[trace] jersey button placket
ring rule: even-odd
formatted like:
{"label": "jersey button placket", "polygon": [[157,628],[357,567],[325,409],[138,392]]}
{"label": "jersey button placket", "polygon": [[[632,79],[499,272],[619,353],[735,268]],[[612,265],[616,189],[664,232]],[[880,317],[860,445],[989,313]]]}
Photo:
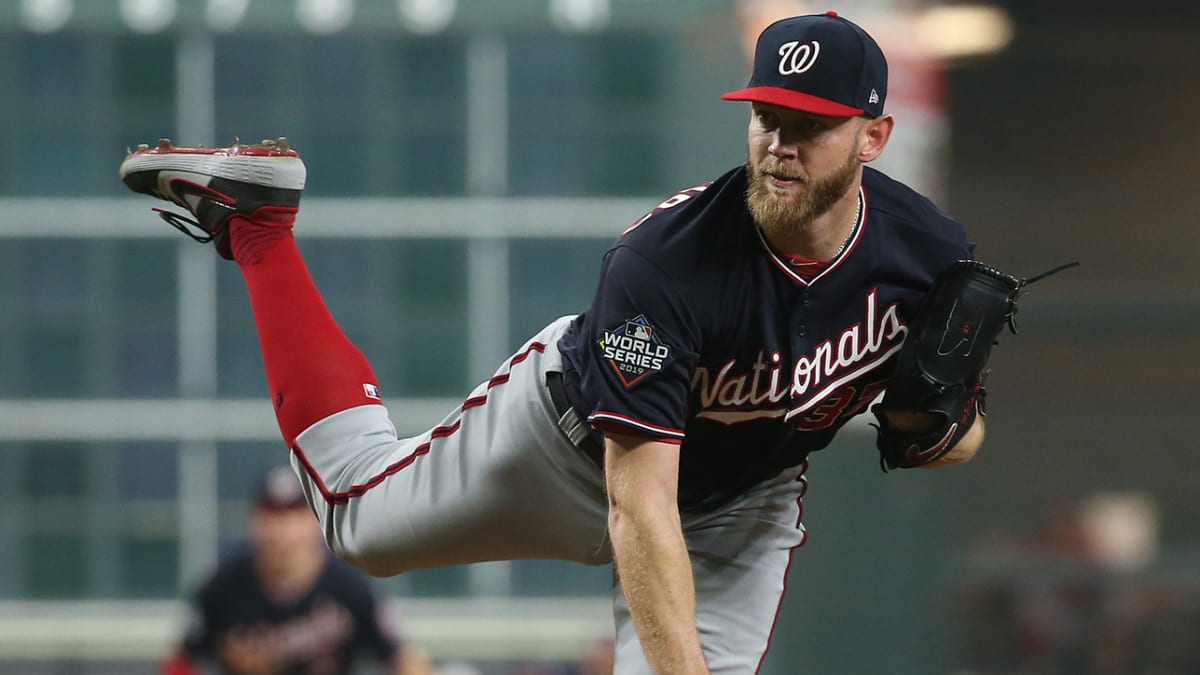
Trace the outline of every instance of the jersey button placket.
{"label": "jersey button placket", "polygon": [[[798,360],[811,352],[811,340],[808,336],[809,332],[808,319],[809,292],[805,288],[794,299],[789,319],[791,354],[790,366],[788,370],[788,376],[790,380],[794,380]],[[797,392],[794,381],[790,389],[789,399],[792,407],[803,401],[805,392]]]}
{"label": "jersey button placket", "polygon": [[809,293],[806,289],[800,292],[799,300],[800,310],[794,315],[793,328],[795,334],[799,337],[807,337],[807,332],[806,313],[805,309],[809,303]]}

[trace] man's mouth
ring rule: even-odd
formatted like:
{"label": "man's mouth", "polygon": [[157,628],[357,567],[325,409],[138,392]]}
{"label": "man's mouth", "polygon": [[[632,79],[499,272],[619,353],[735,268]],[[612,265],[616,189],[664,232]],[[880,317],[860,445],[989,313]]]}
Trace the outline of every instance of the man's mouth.
{"label": "man's mouth", "polygon": [[803,177],[776,172],[766,172],[765,175],[769,184],[781,188],[787,188],[804,183]]}

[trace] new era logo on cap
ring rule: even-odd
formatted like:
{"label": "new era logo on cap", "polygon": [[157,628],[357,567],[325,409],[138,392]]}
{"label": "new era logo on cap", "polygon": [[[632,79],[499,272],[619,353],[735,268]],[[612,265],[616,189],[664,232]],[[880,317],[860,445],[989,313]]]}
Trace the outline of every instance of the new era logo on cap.
{"label": "new era logo on cap", "polygon": [[722,99],[761,102],[819,114],[844,117],[862,115],[873,117],[882,115],[887,83],[887,66],[885,57],[876,43],[862,28],[831,11],[823,14],[792,17],[772,23],[760,34],[756,48],[752,75],[746,88],[724,94]]}

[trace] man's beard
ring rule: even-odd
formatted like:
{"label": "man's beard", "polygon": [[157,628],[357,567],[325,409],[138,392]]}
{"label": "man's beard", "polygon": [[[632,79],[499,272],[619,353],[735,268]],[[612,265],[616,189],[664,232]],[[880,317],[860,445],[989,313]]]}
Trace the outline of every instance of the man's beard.
{"label": "man's beard", "polygon": [[787,237],[800,233],[808,227],[814,219],[828,211],[853,186],[860,164],[855,155],[851,155],[844,163],[829,174],[817,180],[805,177],[799,191],[785,196],[774,192],[768,185],[768,172],[782,176],[793,177],[793,173],[786,170],[773,158],[769,156],[757,169],[747,161],[748,178],[747,202],[754,220],[766,234]]}

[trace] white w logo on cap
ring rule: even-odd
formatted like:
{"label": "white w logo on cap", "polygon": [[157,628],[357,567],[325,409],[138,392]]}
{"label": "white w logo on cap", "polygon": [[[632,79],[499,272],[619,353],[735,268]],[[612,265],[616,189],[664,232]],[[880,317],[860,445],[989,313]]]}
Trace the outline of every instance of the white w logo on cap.
{"label": "white w logo on cap", "polygon": [[792,75],[804,73],[814,64],[819,54],[820,46],[818,41],[814,40],[802,45],[797,40],[782,44],[778,52],[781,57],[778,70],[781,75]]}

